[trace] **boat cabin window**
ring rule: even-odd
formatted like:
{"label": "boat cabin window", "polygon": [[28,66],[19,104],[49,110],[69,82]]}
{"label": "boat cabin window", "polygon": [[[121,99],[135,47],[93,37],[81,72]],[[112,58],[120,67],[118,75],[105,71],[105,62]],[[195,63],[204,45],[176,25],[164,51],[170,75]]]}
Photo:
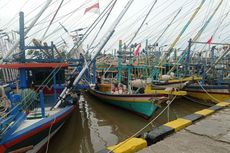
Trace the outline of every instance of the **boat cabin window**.
{"label": "boat cabin window", "polygon": [[[45,81],[47,77],[51,78],[50,74],[52,73],[53,75],[53,70],[54,69],[41,69],[39,70],[33,70],[32,72],[33,76],[32,74],[32,80],[35,86],[36,85],[40,85]],[[56,83],[59,84],[64,84],[65,82],[65,73],[64,69],[59,70],[56,74]],[[53,85],[53,78],[52,79],[50,82],[49,80],[48,86],[49,86]],[[53,76],[52,74],[52,78]]]}

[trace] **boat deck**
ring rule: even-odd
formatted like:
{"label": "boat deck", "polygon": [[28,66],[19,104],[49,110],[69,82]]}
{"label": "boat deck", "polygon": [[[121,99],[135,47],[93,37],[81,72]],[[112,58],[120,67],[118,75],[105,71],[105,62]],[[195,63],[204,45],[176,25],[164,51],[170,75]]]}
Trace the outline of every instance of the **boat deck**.
{"label": "boat deck", "polygon": [[[23,122],[15,132],[17,132],[34,124],[37,122],[38,122],[43,119],[41,116],[41,109],[38,105],[38,108],[37,108],[32,111],[27,115],[27,119],[24,121]],[[50,110],[53,105],[55,104],[54,97],[50,95],[46,96],[45,95],[44,101],[45,99],[45,115],[48,116],[46,117],[51,116],[58,113],[60,111],[59,107],[58,109]]]}

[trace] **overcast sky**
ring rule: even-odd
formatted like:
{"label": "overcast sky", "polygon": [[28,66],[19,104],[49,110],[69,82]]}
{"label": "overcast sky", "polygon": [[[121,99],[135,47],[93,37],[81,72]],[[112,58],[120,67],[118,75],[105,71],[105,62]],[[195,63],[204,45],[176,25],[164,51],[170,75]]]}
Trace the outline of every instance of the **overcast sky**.
{"label": "overcast sky", "polygon": [[[145,40],[148,39],[150,43],[154,43],[176,14],[180,8],[183,8],[181,12],[173,23],[159,41],[159,45],[170,45],[175,39],[201,2],[201,0],[158,0],[151,13],[139,33],[134,40],[134,42],[145,44]],[[47,37],[46,41],[53,41],[56,43],[62,41],[61,37],[70,42],[70,37],[60,27],[59,22],[63,24],[69,31],[83,27],[89,27],[92,22],[98,17],[98,14],[90,13],[84,14],[85,8],[90,6],[95,0],[64,0],[63,4],[47,34]],[[46,1],[47,0],[0,0],[0,29],[9,32],[12,30],[18,30],[18,12],[21,11],[25,12],[26,27],[28,25],[39,11]],[[116,48],[120,39],[128,43],[140,25],[147,12],[153,4],[155,0],[134,0],[134,1],[127,13],[117,28],[116,32],[104,49],[110,50]],[[206,41],[215,33],[212,41],[229,43],[230,39],[230,16],[225,14],[230,10],[229,4],[230,4],[229,0],[224,0],[219,10],[205,30],[199,40],[200,41]],[[177,48],[184,48],[187,44],[189,38],[193,38],[217,6],[221,0],[206,0],[203,6],[193,21],[189,26],[176,45]],[[28,34],[29,38],[27,44],[31,38],[41,39],[44,32],[61,1],[62,0],[53,0],[52,4],[44,13],[39,20],[36,25]],[[100,41],[100,39],[117,16],[124,7],[128,0],[118,0],[116,5],[98,38],[96,42]],[[112,0],[99,0],[101,12],[108,4]],[[84,42],[84,46],[90,43],[94,37],[97,27],[87,40]]]}

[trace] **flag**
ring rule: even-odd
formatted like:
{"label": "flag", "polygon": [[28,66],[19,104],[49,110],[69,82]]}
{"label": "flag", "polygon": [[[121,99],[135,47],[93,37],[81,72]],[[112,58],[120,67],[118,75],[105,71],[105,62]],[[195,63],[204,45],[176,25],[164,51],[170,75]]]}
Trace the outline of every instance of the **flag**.
{"label": "flag", "polygon": [[213,39],[212,35],[211,38],[207,41],[207,45],[208,43],[210,45],[212,42],[212,37]]}
{"label": "flag", "polygon": [[134,56],[139,56],[139,54],[141,47],[141,43],[140,43],[135,47],[134,52]]}
{"label": "flag", "polygon": [[99,1],[98,0],[90,6],[86,8],[84,14],[86,14],[88,12],[93,12],[97,14],[101,13],[100,12],[99,5]]}

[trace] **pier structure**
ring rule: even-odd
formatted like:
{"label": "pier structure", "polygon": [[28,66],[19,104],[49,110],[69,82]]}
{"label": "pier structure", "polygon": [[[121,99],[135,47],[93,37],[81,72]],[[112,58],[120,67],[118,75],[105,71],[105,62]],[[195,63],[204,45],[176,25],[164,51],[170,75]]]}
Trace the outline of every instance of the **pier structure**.
{"label": "pier structure", "polygon": [[[170,152],[185,153],[183,152],[190,153],[225,153],[229,153],[230,151],[230,108],[228,107],[196,123],[172,135],[161,141],[142,150],[138,152],[141,153],[145,153],[149,152],[160,153]],[[216,106],[212,107],[212,108],[216,107],[217,108]],[[203,113],[205,112],[204,110]]]}
{"label": "pier structure", "polygon": [[135,152],[144,153],[151,152],[158,153],[173,152],[182,153],[186,152],[207,153],[212,153],[216,152],[221,153],[229,153],[230,151],[230,103],[230,99],[228,100],[217,104],[213,106],[206,109],[201,110],[169,122],[157,127],[150,131],[140,134],[139,136],[130,138],[116,145],[108,147],[98,152],[101,153],[109,152],[114,153]]}

